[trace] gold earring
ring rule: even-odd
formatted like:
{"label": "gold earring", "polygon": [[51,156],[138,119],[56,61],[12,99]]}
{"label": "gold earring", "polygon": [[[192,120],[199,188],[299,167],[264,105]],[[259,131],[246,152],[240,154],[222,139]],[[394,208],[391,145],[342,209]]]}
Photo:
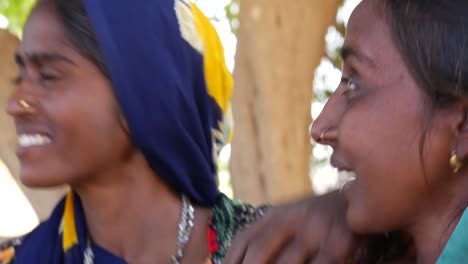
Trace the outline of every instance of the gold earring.
{"label": "gold earring", "polygon": [[32,106],[25,100],[22,99],[20,100],[19,101],[20,104],[23,108],[28,109]]}
{"label": "gold earring", "polygon": [[451,167],[454,174],[458,173],[461,169],[463,167],[463,163],[460,161],[459,160],[455,151],[453,151],[451,152],[450,163]]}

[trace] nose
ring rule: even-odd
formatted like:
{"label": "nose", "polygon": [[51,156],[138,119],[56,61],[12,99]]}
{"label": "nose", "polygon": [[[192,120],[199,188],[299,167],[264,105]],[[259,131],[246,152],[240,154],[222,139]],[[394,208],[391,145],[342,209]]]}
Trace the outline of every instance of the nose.
{"label": "nose", "polygon": [[338,133],[336,127],[325,127],[315,126],[315,121],[314,124],[311,124],[310,131],[311,138],[318,144],[331,145],[333,141],[336,141]]}
{"label": "nose", "polygon": [[346,103],[344,98],[338,90],[329,98],[329,99],[321,113],[317,119],[311,124],[310,129],[310,134],[312,139],[316,142],[320,144],[332,145],[336,142],[338,137],[338,133],[339,123],[344,112],[345,111]]}
{"label": "nose", "polygon": [[7,102],[5,110],[8,114],[14,118],[36,115],[38,111],[38,105],[36,97],[33,93],[30,93],[21,88],[18,87],[14,93],[10,96]]}

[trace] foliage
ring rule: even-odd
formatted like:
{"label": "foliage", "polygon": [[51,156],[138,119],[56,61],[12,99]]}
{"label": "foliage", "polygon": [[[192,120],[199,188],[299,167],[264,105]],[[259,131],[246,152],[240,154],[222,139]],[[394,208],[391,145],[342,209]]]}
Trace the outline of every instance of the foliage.
{"label": "foliage", "polygon": [[240,0],[232,0],[225,8],[226,15],[230,22],[232,32],[235,34],[239,26],[239,20],[240,4]]}
{"label": "foliage", "polygon": [[20,35],[24,24],[29,13],[35,2],[35,0],[0,0],[0,14],[4,16],[8,19],[9,23],[8,29],[15,34]]}

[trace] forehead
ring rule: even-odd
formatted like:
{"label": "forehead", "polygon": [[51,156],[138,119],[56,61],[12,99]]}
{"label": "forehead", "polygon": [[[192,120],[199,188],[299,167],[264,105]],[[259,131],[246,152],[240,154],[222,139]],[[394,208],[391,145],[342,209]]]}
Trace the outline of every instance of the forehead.
{"label": "forehead", "polygon": [[389,25],[388,15],[384,6],[383,1],[379,0],[364,0],[356,7],[351,16],[348,25],[344,46],[351,47],[369,56],[378,66],[393,61],[392,58],[399,57],[399,53],[394,45]]}
{"label": "forehead", "polygon": [[28,19],[23,32],[23,39],[20,45],[19,52],[23,54],[28,53],[50,53],[48,52],[63,53],[70,52],[71,50],[68,43],[64,28],[60,21],[52,4],[48,1],[42,1],[33,11]]}

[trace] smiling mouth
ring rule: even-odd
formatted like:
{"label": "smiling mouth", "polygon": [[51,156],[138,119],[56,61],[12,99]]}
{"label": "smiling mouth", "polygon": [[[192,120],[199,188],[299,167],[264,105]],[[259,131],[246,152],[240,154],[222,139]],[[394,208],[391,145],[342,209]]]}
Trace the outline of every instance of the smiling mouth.
{"label": "smiling mouth", "polygon": [[52,139],[49,136],[40,134],[20,134],[18,137],[18,143],[19,147],[25,148],[29,147],[42,146],[52,143]]}

